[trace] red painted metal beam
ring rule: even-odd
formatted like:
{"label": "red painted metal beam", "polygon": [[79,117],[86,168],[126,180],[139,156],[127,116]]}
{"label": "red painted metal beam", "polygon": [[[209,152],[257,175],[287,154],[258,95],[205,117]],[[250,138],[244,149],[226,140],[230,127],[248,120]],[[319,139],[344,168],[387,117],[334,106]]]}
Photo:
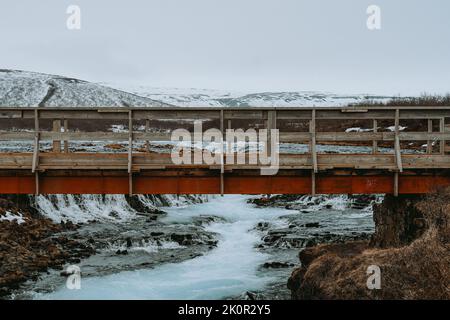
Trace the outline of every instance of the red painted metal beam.
{"label": "red painted metal beam", "polygon": [[[39,193],[44,194],[128,194],[129,190],[128,181],[128,176],[50,176],[42,175],[39,179]],[[220,194],[220,178],[212,176],[154,176],[136,175],[133,179],[133,193],[138,194]],[[226,194],[311,194],[311,176],[293,176],[226,176],[224,189]],[[394,193],[394,175],[357,176],[353,175],[346,176],[317,176],[316,181],[316,194],[359,194]],[[450,177],[429,175],[417,176],[399,176],[399,194],[422,194],[431,192],[438,187],[450,186]],[[0,194],[32,194],[36,193],[34,176],[0,176]]]}

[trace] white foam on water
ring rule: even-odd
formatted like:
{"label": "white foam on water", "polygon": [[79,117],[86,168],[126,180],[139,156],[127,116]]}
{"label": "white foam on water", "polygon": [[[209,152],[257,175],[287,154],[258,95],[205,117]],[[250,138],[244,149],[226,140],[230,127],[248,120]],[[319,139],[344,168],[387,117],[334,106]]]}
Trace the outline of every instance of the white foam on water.
{"label": "white foam on water", "polygon": [[71,221],[75,223],[85,223],[89,221],[96,220],[124,221],[129,219],[135,217],[136,213],[128,204],[124,195],[81,195],[77,196],[73,195],[56,195],[46,196],[40,195],[35,198],[35,206],[42,214],[58,223],[62,221]]}
{"label": "white foam on water", "polygon": [[[37,210],[42,214],[57,223],[69,221],[76,223],[85,223],[93,220],[122,222],[136,217],[137,212],[128,203],[124,195],[40,195],[35,198],[34,205]],[[154,195],[139,195],[138,200],[145,206],[150,209],[169,206],[178,207],[185,206],[194,203],[201,203],[207,201],[211,197],[200,195],[186,195],[182,196],[170,195],[152,196]]]}
{"label": "white foam on water", "polygon": [[126,243],[120,244],[121,245],[113,244],[109,245],[106,250],[112,252],[127,250],[127,251],[136,252],[142,251],[148,253],[154,253],[163,250],[181,249],[186,247],[181,245],[176,242],[170,241],[159,241],[159,242],[152,240],[143,240],[138,243],[132,243],[132,247],[128,247]]}
{"label": "white foam on water", "polygon": [[206,226],[207,231],[218,233],[219,241],[218,246],[205,255],[179,263],[161,265],[153,269],[123,272],[102,277],[91,277],[82,279],[80,290],[69,290],[63,287],[47,295],[36,295],[36,298],[47,299],[218,299],[238,295],[247,290],[255,290],[262,289],[274,279],[269,276],[259,275],[257,271],[260,265],[270,257],[256,250],[255,246],[260,240],[258,233],[252,229],[260,221],[275,221],[280,216],[285,214],[285,210],[276,208],[256,208],[246,203],[248,196],[226,196],[217,198],[207,203],[175,208],[169,208],[166,222],[183,223],[196,216],[207,215],[219,216],[225,218],[228,222],[212,223]]}

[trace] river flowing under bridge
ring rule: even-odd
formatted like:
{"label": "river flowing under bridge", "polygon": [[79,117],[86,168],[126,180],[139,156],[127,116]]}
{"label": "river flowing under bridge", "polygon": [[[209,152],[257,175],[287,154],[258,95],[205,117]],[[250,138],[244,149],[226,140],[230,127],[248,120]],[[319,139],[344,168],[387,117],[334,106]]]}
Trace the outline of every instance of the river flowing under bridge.
{"label": "river flowing under bridge", "polygon": [[[430,192],[439,187],[450,186],[450,107],[418,107],[357,106],[353,107],[249,108],[245,107],[227,108],[204,107],[200,108],[56,108],[0,107],[0,194],[371,194],[375,193],[406,194],[421,194]],[[278,129],[280,148],[278,172],[274,175],[261,175],[262,163],[228,163],[224,160],[220,164],[174,164],[170,152],[174,146],[171,136],[174,129],[182,128],[193,133],[194,121],[202,121],[202,131],[217,127],[224,136],[228,129]],[[245,158],[250,158],[253,150],[248,147]],[[223,159],[228,155],[220,153]],[[269,153],[275,152],[269,147]]]}

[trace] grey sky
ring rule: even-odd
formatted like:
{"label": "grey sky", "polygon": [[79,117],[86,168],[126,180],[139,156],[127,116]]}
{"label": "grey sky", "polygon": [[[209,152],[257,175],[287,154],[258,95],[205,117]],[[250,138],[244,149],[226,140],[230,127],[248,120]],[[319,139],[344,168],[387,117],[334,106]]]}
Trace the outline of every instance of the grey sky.
{"label": "grey sky", "polygon": [[[126,1],[92,0],[0,0],[0,68],[10,68],[66,75],[93,81],[138,84],[162,87],[187,87],[259,91],[312,90],[347,93],[413,94],[450,92],[450,2],[446,0],[225,0],[130,0]],[[69,4],[80,5],[82,12],[82,30],[69,32],[66,27],[66,10]],[[366,26],[366,10],[369,4],[380,5],[382,12],[382,31],[369,31]]]}

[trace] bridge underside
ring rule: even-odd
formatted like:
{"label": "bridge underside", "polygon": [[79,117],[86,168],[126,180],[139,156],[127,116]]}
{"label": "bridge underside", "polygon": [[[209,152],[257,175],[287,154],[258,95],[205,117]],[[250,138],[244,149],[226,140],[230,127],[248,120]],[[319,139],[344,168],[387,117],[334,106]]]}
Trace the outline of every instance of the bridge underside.
{"label": "bridge underside", "polygon": [[0,171],[0,194],[130,194],[130,190],[135,194],[291,194],[369,194],[380,193],[393,194],[397,183],[399,194],[423,194],[431,192],[440,187],[450,186],[450,176],[448,170],[419,170],[405,171],[396,177],[395,172],[375,170],[330,170],[316,174],[314,179],[310,170],[281,170],[276,176],[261,176],[258,170],[253,170],[226,172],[221,179],[220,170],[202,170],[172,169],[170,170],[156,170],[136,172],[130,177],[127,173],[119,170],[59,170],[40,172],[37,179],[35,174],[22,170],[10,170]]}

